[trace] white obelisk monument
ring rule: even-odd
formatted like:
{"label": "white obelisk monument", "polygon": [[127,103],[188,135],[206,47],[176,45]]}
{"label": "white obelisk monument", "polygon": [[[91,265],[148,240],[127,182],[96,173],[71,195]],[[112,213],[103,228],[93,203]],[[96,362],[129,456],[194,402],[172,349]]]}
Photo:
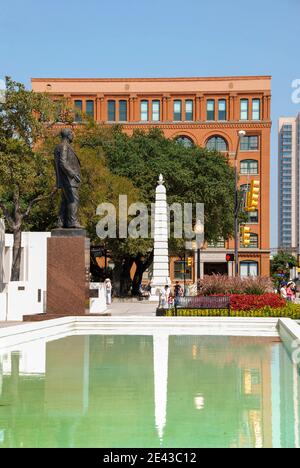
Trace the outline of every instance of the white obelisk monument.
{"label": "white obelisk monument", "polygon": [[149,300],[154,302],[159,300],[159,291],[167,285],[171,284],[169,273],[168,237],[168,218],[167,205],[166,190],[162,174],[159,175],[158,185],[156,189],[154,217],[154,248],[153,271],[151,286],[151,294]]}

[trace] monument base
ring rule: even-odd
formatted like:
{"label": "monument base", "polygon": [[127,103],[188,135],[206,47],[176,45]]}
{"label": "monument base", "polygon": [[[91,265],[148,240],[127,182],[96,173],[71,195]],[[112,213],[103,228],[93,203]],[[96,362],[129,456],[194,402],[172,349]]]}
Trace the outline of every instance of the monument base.
{"label": "monument base", "polygon": [[48,239],[47,250],[47,293],[46,314],[64,316],[72,316],[84,315],[89,312],[89,301],[90,243],[89,239],[85,237],[85,230],[81,229],[56,229],[51,232],[51,238]]}
{"label": "monument base", "polygon": [[83,228],[68,228],[70,229],[64,228],[56,228],[51,231],[51,237],[86,237],[86,230]]}
{"label": "monument base", "polygon": [[51,237],[47,239],[47,282],[46,313],[36,315],[30,315],[23,317],[23,320],[44,320],[68,316],[79,316],[89,314],[90,252],[90,241],[85,235],[85,229],[56,229],[51,232]]}

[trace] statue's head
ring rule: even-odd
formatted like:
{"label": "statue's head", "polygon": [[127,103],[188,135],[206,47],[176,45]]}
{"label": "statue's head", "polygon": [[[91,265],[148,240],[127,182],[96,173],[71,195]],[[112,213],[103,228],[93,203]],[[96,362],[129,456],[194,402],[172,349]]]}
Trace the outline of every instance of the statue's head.
{"label": "statue's head", "polygon": [[69,128],[65,128],[61,130],[60,134],[62,139],[67,139],[70,143],[72,142],[74,137],[73,138],[73,133],[71,129]]}

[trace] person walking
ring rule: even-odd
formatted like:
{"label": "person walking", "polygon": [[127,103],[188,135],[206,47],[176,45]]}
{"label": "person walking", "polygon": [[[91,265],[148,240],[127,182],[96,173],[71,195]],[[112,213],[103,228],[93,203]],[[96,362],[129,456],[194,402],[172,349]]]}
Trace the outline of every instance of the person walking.
{"label": "person walking", "polygon": [[111,304],[112,290],[112,284],[110,279],[108,277],[105,281],[106,300],[107,305],[109,305]]}
{"label": "person walking", "polygon": [[182,288],[178,281],[177,280],[174,289],[174,303],[175,305],[179,305],[180,299],[181,298],[183,294],[182,293]]}
{"label": "person walking", "polygon": [[166,286],[161,290],[160,299],[160,306],[163,308],[168,308],[168,302],[170,294],[170,289],[168,285],[164,285]]}
{"label": "person walking", "polygon": [[281,284],[280,291],[280,295],[283,299],[287,300],[287,286],[285,282]]}
{"label": "person walking", "polygon": [[295,284],[291,281],[289,282],[288,283],[286,288],[287,300],[287,301],[292,302],[294,302],[295,298],[295,294],[294,292],[295,288]]}

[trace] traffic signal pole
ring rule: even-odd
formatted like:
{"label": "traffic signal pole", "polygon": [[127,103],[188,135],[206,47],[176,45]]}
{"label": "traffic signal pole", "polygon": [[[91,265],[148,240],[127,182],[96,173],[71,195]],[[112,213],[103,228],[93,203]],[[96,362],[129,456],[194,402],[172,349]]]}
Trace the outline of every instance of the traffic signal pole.
{"label": "traffic signal pole", "polygon": [[234,276],[238,276],[239,272],[238,253],[239,228],[238,217],[238,204],[239,206],[238,199],[238,158],[237,160],[238,154],[238,150],[240,142],[240,135],[238,139],[237,149],[235,155],[235,193],[234,214],[234,241],[235,239],[234,246],[234,272],[235,272]]}
{"label": "traffic signal pole", "polygon": [[246,135],[244,131],[238,131],[238,139],[237,146],[235,154],[235,165],[234,163],[235,171],[235,189],[234,212],[234,266],[235,276],[239,276],[239,261],[238,257],[239,243],[239,210],[238,187],[238,155],[240,144],[241,138]]}
{"label": "traffic signal pole", "polygon": [[186,252],[184,249],[184,295],[185,297],[186,283]]}

